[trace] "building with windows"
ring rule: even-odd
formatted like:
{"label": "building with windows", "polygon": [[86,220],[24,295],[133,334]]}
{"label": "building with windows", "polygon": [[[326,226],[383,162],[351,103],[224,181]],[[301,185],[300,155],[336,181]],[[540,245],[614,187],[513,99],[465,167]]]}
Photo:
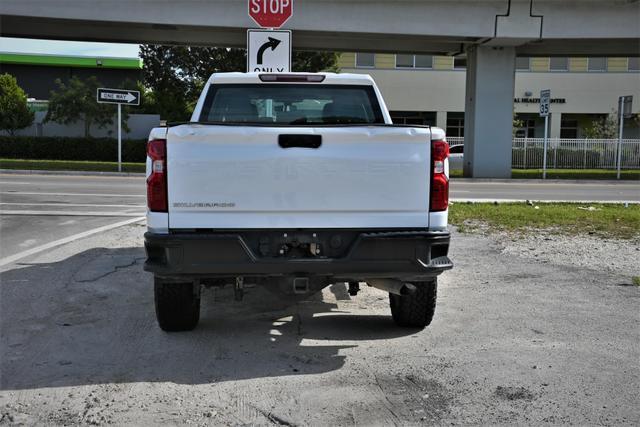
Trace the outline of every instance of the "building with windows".
{"label": "building with windows", "polygon": [[58,78],[65,83],[73,77],[85,79],[91,76],[96,76],[99,82],[106,87],[120,87],[125,82],[135,82],[141,79],[142,61],[138,58],[125,58],[49,55],[0,52],[0,73],[8,73],[16,77],[18,84],[25,92],[29,98],[40,100],[47,100],[52,90],[58,89],[55,82]]}
{"label": "building with windows", "polygon": [[[30,127],[17,131],[16,135],[29,136],[62,136],[79,137],[84,135],[84,128],[81,122],[66,124],[45,121],[51,91],[59,90],[55,80],[59,79],[66,84],[73,76],[83,80],[93,76],[105,87],[119,88],[126,84],[131,89],[135,89],[135,83],[142,78],[142,60],[138,58],[122,58],[31,54],[5,52],[0,52],[0,74],[7,73],[15,77],[19,86],[27,93],[29,107],[35,112],[35,121]],[[127,123],[128,129],[124,131],[124,138],[138,139],[147,138],[150,129],[159,124],[160,119],[158,114],[138,114],[130,113]],[[112,137],[117,130],[115,126],[94,129],[92,135],[98,137]]]}
{"label": "building with windows", "polygon": [[[514,113],[522,126],[515,131],[518,137],[542,137],[544,133],[544,119],[538,115],[539,92],[544,89],[551,89],[552,98],[550,128],[550,137],[561,138],[582,138],[593,121],[617,112],[619,95],[634,95],[633,113],[640,112],[640,66],[638,57],[517,57],[516,62],[516,72],[514,102]],[[369,73],[380,87],[394,122],[406,124],[429,124],[445,128],[449,137],[464,137],[464,118],[466,67],[466,57],[376,53],[343,53],[340,59],[340,66],[343,72]],[[626,120],[624,132],[624,138],[640,138],[640,128],[635,120]]]}

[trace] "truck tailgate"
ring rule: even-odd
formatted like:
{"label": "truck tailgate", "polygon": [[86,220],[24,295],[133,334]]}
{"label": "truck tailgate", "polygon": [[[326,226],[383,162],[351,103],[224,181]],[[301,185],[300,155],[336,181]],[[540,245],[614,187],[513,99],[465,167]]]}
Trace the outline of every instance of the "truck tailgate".
{"label": "truck tailgate", "polygon": [[[169,229],[354,228],[380,228],[429,227],[430,129],[386,126],[302,127],[230,126],[190,124],[170,128],[167,138]],[[322,137],[319,148],[283,148],[278,144],[280,135],[316,135]]]}

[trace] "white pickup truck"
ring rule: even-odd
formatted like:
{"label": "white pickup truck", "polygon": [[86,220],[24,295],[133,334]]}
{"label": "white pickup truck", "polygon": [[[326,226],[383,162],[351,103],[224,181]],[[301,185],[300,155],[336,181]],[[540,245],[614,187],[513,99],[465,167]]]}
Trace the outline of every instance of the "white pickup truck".
{"label": "white pickup truck", "polygon": [[156,315],[161,328],[166,331],[193,330],[199,321],[201,286],[235,286],[237,300],[242,298],[245,283],[265,286],[282,293],[304,296],[317,292],[332,283],[348,283],[350,294],[356,295],[362,282],[389,292],[392,317],[399,326],[424,327],[432,321],[436,302],[437,276],[453,266],[447,255],[450,237],[447,226],[448,192],[448,148],[443,130],[434,127],[394,125],[380,93],[371,76],[333,73],[301,74],[220,73],[210,76],[189,123],[152,129],[147,148],[147,197],[146,270],[154,274]]}

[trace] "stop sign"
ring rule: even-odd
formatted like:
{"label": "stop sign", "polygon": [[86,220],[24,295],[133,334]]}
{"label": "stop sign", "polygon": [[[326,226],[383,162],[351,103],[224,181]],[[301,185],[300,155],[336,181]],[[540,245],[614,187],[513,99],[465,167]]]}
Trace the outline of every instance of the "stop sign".
{"label": "stop sign", "polygon": [[267,28],[280,28],[292,15],[293,9],[292,4],[293,0],[249,0],[249,15],[259,26]]}

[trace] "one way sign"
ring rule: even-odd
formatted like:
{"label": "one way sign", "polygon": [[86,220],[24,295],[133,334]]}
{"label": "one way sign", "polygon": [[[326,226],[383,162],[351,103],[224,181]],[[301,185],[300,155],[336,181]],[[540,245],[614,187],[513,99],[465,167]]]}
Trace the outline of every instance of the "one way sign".
{"label": "one way sign", "polygon": [[267,30],[249,29],[247,33],[247,68],[248,72],[289,72],[291,61],[291,31],[285,30]]}
{"label": "one way sign", "polygon": [[100,103],[127,104],[125,105],[140,105],[140,92],[133,90],[127,90],[104,88],[97,88],[97,102]]}

